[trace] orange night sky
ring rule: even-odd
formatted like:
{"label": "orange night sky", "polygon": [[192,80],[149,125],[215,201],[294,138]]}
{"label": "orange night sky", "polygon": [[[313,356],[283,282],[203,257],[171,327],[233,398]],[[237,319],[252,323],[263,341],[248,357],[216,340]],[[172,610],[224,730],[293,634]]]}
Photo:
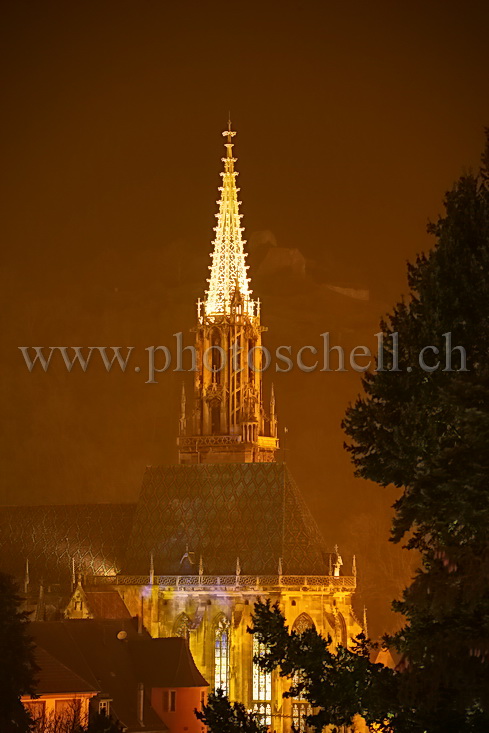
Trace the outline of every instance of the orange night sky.
{"label": "orange night sky", "polygon": [[[425,225],[441,213],[443,194],[463,171],[478,166],[484,126],[489,124],[489,6],[480,2],[410,2],[216,3],[108,0],[104,2],[4,3],[1,33],[3,266],[2,271],[2,504],[136,501],[145,465],[174,462],[181,374],[163,373],[156,385],[145,384],[146,346],[175,343],[172,334],[193,327],[196,301],[205,289],[223,151],[221,134],[231,110],[251,277],[254,295],[261,297],[266,346],[320,344],[322,331],[347,350],[358,344],[373,346],[379,320],[406,291],[406,261],[431,245]],[[363,584],[360,598],[377,617],[375,631],[391,623],[386,610],[408,568],[401,552],[385,546],[393,493],[354,478],[339,426],[346,407],[360,389],[360,375],[353,373],[266,374],[265,394],[274,380],[280,429],[288,427],[287,460],[331,547],[338,542],[347,562],[355,551]],[[106,373],[102,368],[27,372],[19,345],[132,345],[142,372]],[[284,268],[289,249],[306,270]]]}

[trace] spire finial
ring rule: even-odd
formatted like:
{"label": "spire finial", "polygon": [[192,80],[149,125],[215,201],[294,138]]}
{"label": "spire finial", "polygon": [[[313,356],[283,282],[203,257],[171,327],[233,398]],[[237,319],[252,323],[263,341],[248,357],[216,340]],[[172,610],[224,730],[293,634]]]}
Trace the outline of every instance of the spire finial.
{"label": "spire finial", "polygon": [[363,632],[366,637],[368,637],[368,633],[367,614],[367,609],[364,605],[363,612]]}
{"label": "spire finial", "polygon": [[[236,131],[231,130],[232,126],[231,121],[231,115],[229,111],[228,113],[228,129],[226,130],[222,133],[224,137],[227,137],[227,142],[226,146],[228,145],[232,145],[232,137],[236,136]],[[228,148],[228,156],[230,157],[231,153],[230,152],[230,148]]]}
{"label": "spire finial", "polygon": [[153,552],[151,552],[150,557],[150,563],[149,580],[149,584],[152,585],[154,584],[154,556]]}

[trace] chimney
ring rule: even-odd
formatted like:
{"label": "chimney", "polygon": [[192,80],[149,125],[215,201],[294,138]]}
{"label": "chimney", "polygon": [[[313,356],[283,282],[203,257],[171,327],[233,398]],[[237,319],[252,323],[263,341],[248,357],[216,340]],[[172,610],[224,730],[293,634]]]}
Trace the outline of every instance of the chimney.
{"label": "chimney", "polygon": [[138,722],[141,727],[144,727],[144,684],[141,682],[139,682],[137,692],[137,716]]}

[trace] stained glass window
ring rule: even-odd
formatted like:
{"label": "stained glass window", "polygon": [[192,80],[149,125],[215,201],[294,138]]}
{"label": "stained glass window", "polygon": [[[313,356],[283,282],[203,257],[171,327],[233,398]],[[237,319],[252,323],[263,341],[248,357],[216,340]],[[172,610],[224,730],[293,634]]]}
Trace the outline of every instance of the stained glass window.
{"label": "stained glass window", "polygon": [[215,625],[214,652],[214,686],[215,690],[220,689],[227,695],[229,694],[229,622],[224,616],[220,616]]}
{"label": "stained glass window", "polygon": [[[263,670],[258,664],[253,661],[253,701],[271,701],[272,695],[271,673]],[[253,658],[262,656],[265,651],[265,645],[258,642],[255,635],[253,635]]]}
{"label": "stained glass window", "polygon": [[[306,724],[306,716],[313,715],[313,708],[309,703],[303,699],[302,690],[299,690],[299,694],[293,698],[292,707],[292,721],[294,729],[299,733],[309,733],[310,729]],[[295,630],[301,633],[305,630],[310,627],[308,620],[309,618],[310,624],[314,625],[312,621],[306,614],[301,614],[294,625],[295,628],[298,620],[299,622],[300,620],[299,629],[301,624],[304,624],[302,631],[299,631],[296,627]],[[292,686],[297,687],[303,679],[297,671],[292,678]]]}
{"label": "stained glass window", "polygon": [[299,634],[301,634],[305,631],[310,628],[314,628],[314,623],[309,615],[305,613],[301,613],[296,619],[292,627],[292,630]]}
{"label": "stained glass window", "polygon": [[188,615],[182,612],[177,618],[174,624],[173,632],[174,636],[182,637],[188,640],[189,638],[190,625],[191,621]]}
{"label": "stained glass window", "polygon": [[271,703],[262,702],[264,703],[255,703],[253,707],[253,711],[257,716],[260,723],[266,725],[271,725],[272,721],[271,714]]}
{"label": "stained glass window", "polygon": [[295,730],[301,733],[305,733],[310,729],[306,724],[306,716],[312,715],[313,711],[312,707],[309,703],[305,702],[292,702],[292,722]]}

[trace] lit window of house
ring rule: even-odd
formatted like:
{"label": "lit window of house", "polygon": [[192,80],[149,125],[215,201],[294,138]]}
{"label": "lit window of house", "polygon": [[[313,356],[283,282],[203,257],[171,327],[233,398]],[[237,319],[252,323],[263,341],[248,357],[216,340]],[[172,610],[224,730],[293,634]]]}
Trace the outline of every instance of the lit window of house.
{"label": "lit window of house", "polygon": [[162,695],[162,706],[163,712],[176,712],[176,690],[163,690]]}
{"label": "lit window of house", "polygon": [[99,713],[104,715],[108,717],[110,713],[110,700],[108,699],[104,699],[99,701]]}

